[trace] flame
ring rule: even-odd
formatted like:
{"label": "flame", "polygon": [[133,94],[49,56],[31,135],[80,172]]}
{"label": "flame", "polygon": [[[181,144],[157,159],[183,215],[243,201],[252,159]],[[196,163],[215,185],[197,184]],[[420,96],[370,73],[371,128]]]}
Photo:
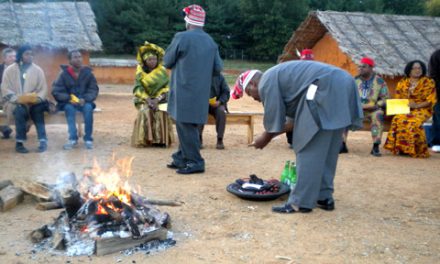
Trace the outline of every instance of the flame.
{"label": "flame", "polygon": [[[94,159],[93,166],[84,172],[85,181],[82,181],[83,196],[87,199],[102,200],[106,200],[113,196],[117,198],[120,201],[126,204],[131,204],[131,195],[132,189],[128,182],[128,178],[132,175],[131,167],[134,157],[131,157],[118,160],[114,162],[115,165],[107,170],[103,169],[99,164],[96,159]],[[98,204],[97,214],[108,214],[104,207]],[[105,205],[112,210],[119,210],[110,203]]]}

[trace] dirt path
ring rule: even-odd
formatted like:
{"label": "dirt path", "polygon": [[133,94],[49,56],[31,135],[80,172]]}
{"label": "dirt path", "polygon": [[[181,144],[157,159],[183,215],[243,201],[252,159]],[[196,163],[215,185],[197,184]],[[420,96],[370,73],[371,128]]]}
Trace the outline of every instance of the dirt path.
{"label": "dirt path", "polygon": [[[29,199],[12,210],[0,214],[0,263],[224,263],[290,263],[276,256],[286,256],[293,263],[437,263],[440,257],[440,154],[434,154],[430,159],[413,159],[405,157],[396,157],[386,153],[380,159],[370,156],[371,141],[368,132],[350,133],[348,145],[350,152],[340,157],[335,182],[336,211],[328,212],[316,209],[310,214],[278,215],[270,212],[271,206],[282,202],[286,197],[276,201],[266,202],[254,202],[241,200],[226,192],[226,186],[238,178],[254,173],[263,178],[278,178],[285,160],[294,158],[294,153],[288,147],[284,137],[278,137],[263,151],[246,147],[246,128],[241,126],[227,127],[225,142],[226,150],[220,151],[215,149],[215,126],[207,126],[205,130],[203,155],[207,165],[205,174],[182,176],[165,167],[176,145],[169,149],[136,149],[130,147],[129,142],[135,111],[131,104],[130,87],[120,86],[102,86],[102,93],[97,103],[104,111],[95,117],[95,149],[88,151],[81,147],[70,151],[60,149],[66,139],[66,127],[62,125],[48,125],[49,150],[42,154],[33,153],[22,155],[15,153],[13,140],[0,140],[0,179],[26,179],[53,182],[61,172],[72,171],[78,174],[95,158],[104,165],[114,153],[117,157],[134,156],[132,184],[138,185],[145,196],[160,199],[175,199],[186,203],[180,207],[160,207],[171,215],[176,246],[164,251],[148,255],[141,253],[128,256],[114,254],[102,257],[91,256],[69,257],[56,255],[46,252],[32,253],[32,245],[26,236],[32,230],[52,221],[60,211],[41,212],[34,209],[34,202]],[[246,98],[240,102],[230,102],[230,110],[262,111],[261,105]],[[28,146],[36,149],[35,130],[31,129]],[[262,132],[261,120],[257,120],[256,133]]]}

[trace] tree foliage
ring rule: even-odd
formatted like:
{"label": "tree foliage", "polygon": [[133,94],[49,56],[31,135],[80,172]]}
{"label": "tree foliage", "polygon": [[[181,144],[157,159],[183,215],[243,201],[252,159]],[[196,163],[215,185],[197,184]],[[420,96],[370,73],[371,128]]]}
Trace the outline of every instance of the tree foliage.
{"label": "tree foliage", "polygon": [[257,60],[266,60],[275,61],[294,31],[305,18],[311,10],[325,10],[416,15],[440,15],[440,0],[312,0],[165,0],[114,0],[110,1],[96,0],[89,0],[96,15],[99,31],[104,44],[105,52],[111,54],[125,53],[134,54],[137,47],[147,40],[166,48],[176,32],[183,31],[185,26],[181,12],[182,8],[193,3],[201,5],[207,12],[206,24],[205,29],[219,45],[222,56],[226,56],[227,51],[233,49],[242,50],[246,57]]}

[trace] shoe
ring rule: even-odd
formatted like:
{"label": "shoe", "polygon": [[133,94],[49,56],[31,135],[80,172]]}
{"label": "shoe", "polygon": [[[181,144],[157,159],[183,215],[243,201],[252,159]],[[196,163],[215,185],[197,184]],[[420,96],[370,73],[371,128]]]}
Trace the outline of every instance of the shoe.
{"label": "shoe", "polygon": [[313,210],[309,208],[302,208],[300,207],[298,211],[293,208],[291,204],[287,204],[287,203],[281,206],[274,206],[272,207],[272,211],[278,213],[285,213],[287,214],[300,212],[301,213],[309,213]]}
{"label": "shoe", "polygon": [[223,142],[219,140],[218,142],[217,140],[216,149],[221,150],[225,149]]}
{"label": "shoe", "polygon": [[177,165],[174,161],[170,163],[169,162],[166,166],[168,167],[166,168],[175,169],[180,169],[186,167],[182,165]]}
{"label": "shoe", "polygon": [[16,145],[16,152],[24,154],[24,153],[28,153],[29,151],[24,147],[23,143],[17,142]]}
{"label": "shoe", "polygon": [[7,127],[2,133],[3,133],[2,139],[9,139],[11,134],[13,131],[11,128]]}
{"label": "shoe", "polygon": [[78,143],[76,140],[70,140],[65,144],[63,145],[63,149],[66,150],[70,150],[76,147]]}
{"label": "shoe", "polygon": [[333,199],[329,198],[329,199],[322,200],[318,200],[317,203],[317,207],[319,207],[319,208],[327,211],[331,211],[335,209],[335,203]]}
{"label": "shoe", "polygon": [[201,168],[191,164],[187,164],[187,166],[186,167],[177,169],[176,172],[179,174],[189,174],[202,173],[206,170],[203,168]]}
{"label": "shoe", "polygon": [[376,157],[380,157],[382,155],[379,150],[378,148],[373,147],[373,148],[370,153],[372,155]]}
{"label": "shoe", "polygon": [[85,141],[85,145],[86,149],[93,149],[93,141]]}
{"label": "shoe", "polygon": [[342,143],[339,153],[342,154],[347,153],[349,152],[345,142],[342,142]]}
{"label": "shoe", "polygon": [[436,145],[432,146],[432,151],[438,153],[440,153],[440,145]]}
{"label": "shoe", "polygon": [[41,153],[46,151],[47,149],[47,142],[45,141],[40,141],[40,144],[37,150],[38,153]]}

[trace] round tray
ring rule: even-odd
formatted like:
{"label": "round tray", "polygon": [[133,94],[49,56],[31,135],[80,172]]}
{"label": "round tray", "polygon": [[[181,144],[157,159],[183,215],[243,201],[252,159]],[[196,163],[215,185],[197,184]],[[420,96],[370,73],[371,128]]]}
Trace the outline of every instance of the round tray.
{"label": "round tray", "polygon": [[227,186],[227,191],[241,198],[246,200],[261,201],[267,201],[274,200],[290,192],[290,188],[287,184],[279,183],[279,190],[277,193],[263,194],[257,194],[253,193],[253,192],[240,190],[241,185],[237,183],[232,183]]}

